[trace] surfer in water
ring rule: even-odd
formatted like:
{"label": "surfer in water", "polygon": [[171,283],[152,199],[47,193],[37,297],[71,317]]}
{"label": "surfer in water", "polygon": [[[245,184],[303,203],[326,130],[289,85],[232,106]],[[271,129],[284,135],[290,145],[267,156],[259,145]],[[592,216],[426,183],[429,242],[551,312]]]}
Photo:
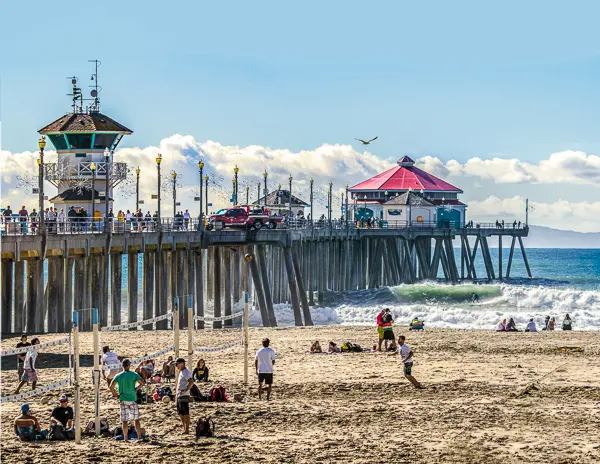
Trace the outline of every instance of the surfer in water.
{"label": "surfer in water", "polygon": [[472,303],[479,303],[479,297],[477,293],[473,292],[472,291],[471,296]]}

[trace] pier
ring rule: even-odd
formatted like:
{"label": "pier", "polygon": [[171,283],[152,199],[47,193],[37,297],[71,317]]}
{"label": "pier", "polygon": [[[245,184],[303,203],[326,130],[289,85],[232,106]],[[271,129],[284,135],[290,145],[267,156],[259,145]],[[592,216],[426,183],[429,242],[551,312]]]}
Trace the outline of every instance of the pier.
{"label": "pier", "polygon": [[[323,304],[324,293],[372,288],[439,279],[450,284],[476,279],[495,280],[509,279],[516,247],[522,256],[530,278],[531,273],[522,239],[528,235],[529,227],[499,228],[492,224],[478,224],[471,227],[440,227],[436,224],[378,223],[366,229],[351,221],[303,221],[283,228],[263,230],[228,229],[207,231],[194,218],[182,228],[169,218],[162,218],[159,226],[140,228],[120,222],[79,224],[77,230],[64,223],[32,233],[32,223],[2,223],[2,291],[1,292],[3,334],[61,332],[69,331],[71,310],[98,307],[101,326],[135,322],[166,314],[176,296],[192,295],[195,315],[227,316],[241,299],[243,289],[248,289],[266,327],[277,326],[274,304],[290,302],[296,326],[312,325],[310,306]],[[502,239],[511,240],[507,269],[502,268]],[[490,252],[490,241],[498,238],[499,260],[495,266]],[[180,309],[180,327],[187,328],[187,307]],[[166,329],[164,320],[141,328],[145,330]],[[484,263],[485,275],[476,275],[475,263],[480,260]],[[81,330],[91,330],[92,320],[84,317]],[[127,281],[123,281],[123,256],[127,261]],[[454,251],[455,239],[460,243],[459,263]],[[127,308],[121,307],[125,290]],[[204,322],[197,321],[198,329],[204,328]]]}

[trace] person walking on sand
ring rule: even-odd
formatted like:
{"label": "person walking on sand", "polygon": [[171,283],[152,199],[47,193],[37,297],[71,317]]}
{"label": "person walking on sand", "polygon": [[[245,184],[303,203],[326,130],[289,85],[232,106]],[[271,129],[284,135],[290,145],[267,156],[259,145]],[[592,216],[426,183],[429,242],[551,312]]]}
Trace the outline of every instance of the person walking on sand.
{"label": "person walking on sand", "polygon": [[[24,372],[21,378],[21,380],[14,394],[19,394],[20,390],[24,384],[30,381],[32,382],[32,390],[35,390],[38,378],[37,373],[35,366],[36,359],[38,354],[36,349],[32,349],[29,351],[27,351],[24,362]],[[32,347],[40,343],[39,338],[33,338],[31,342]]]}
{"label": "person walking on sand", "polygon": [[185,367],[185,358],[178,358],[175,362],[176,367],[179,372],[177,384],[176,397],[177,411],[182,423],[183,429],[183,434],[189,434],[190,416],[189,402],[190,400],[190,391],[194,384],[191,372]]}
{"label": "person walking on sand", "polygon": [[[26,353],[17,354],[17,362],[18,380],[20,381],[24,371],[24,364],[26,356]],[[20,341],[16,346],[17,349],[24,348],[32,345],[27,340],[27,334],[22,334]]]}
{"label": "person walking on sand", "polygon": [[[139,409],[137,402],[137,390],[144,386],[145,382],[140,375],[129,370],[131,365],[129,358],[122,361],[123,371],[115,375],[110,385],[112,396],[120,400],[120,418],[122,425],[124,441],[128,441],[128,422],[133,420],[137,434],[138,441],[142,441],[142,434]],[[118,385],[118,393],[115,389]]]}
{"label": "person walking on sand", "polygon": [[400,355],[403,366],[404,374],[405,378],[411,382],[415,387],[420,389],[424,387],[412,376],[413,358],[413,353],[410,347],[405,344],[405,336],[401,335],[398,338],[398,350],[390,355]]}
{"label": "person walking on sand", "polygon": [[266,398],[268,402],[271,394],[273,379],[273,366],[275,362],[275,353],[273,349],[269,347],[270,341],[267,337],[262,342],[263,347],[256,352],[255,361],[255,366],[259,384],[258,391],[260,401],[262,399],[263,381],[267,386],[267,393]]}
{"label": "person walking on sand", "polygon": [[[120,363],[117,353],[111,351],[109,346],[107,345],[102,348],[103,352],[101,359],[101,363],[103,367],[106,366],[118,364]],[[109,387],[113,379],[123,369],[119,368],[113,368],[115,369],[106,370],[102,369],[102,374],[104,379],[106,380]]]}

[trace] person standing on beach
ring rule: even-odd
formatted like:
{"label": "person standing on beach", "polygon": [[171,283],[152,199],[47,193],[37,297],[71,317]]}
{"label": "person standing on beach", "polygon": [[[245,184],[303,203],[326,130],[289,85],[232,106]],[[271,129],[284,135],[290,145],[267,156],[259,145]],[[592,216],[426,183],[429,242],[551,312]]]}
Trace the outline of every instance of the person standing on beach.
{"label": "person standing on beach", "polygon": [[405,378],[411,382],[415,387],[420,389],[424,387],[412,376],[413,358],[413,353],[410,347],[405,344],[405,336],[401,335],[398,338],[398,350],[390,355],[400,355],[403,365],[403,369]]}
{"label": "person standing on beach", "polygon": [[[110,388],[112,395],[120,400],[120,418],[122,425],[124,441],[128,441],[128,422],[133,421],[136,429],[138,440],[142,441],[142,433],[141,429],[139,408],[137,402],[137,390],[144,386],[145,382],[140,375],[134,372],[130,371],[130,359],[125,359],[122,364],[124,370],[115,376],[110,384]],[[119,391],[115,391],[117,386]]]}
{"label": "person standing on beach", "polygon": [[[26,353],[17,354],[17,363],[18,377],[20,381],[24,371],[24,364]],[[27,340],[27,334],[22,334],[20,341],[16,346],[17,349],[32,346]]]}
{"label": "person standing on beach", "polygon": [[259,384],[258,391],[260,401],[262,397],[263,381],[267,386],[267,394],[266,398],[268,402],[271,394],[273,379],[273,366],[275,362],[275,353],[273,349],[269,347],[270,341],[267,337],[262,342],[263,347],[256,352],[255,361],[255,366]]}
{"label": "person standing on beach", "polygon": [[382,309],[382,311],[377,315],[376,320],[377,329],[378,337],[378,347],[377,351],[382,351],[382,345],[384,334],[383,322],[383,318],[386,313],[386,309]]}
{"label": "person standing on beach", "polygon": [[[118,364],[120,363],[117,353],[111,351],[108,345],[107,345],[102,348],[103,352],[101,359],[101,363],[103,367],[106,366]],[[113,379],[118,373],[122,371],[121,367],[108,370],[108,375],[106,370],[102,369],[102,374],[107,383],[109,387]]]}
{"label": "person standing on beach", "polygon": [[[38,354],[36,349],[32,349],[29,351],[27,351],[24,362],[24,372],[21,378],[21,381],[16,389],[15,394],[19,394],[20,390],[24,384],[30,381],[32,382],[32,390],[35,390],[38,378],[37,376],[37,372],[35,368],[35,362]],[[39,338],[33,338],[31,342],[32,347],[40,343]]]}
{"label": "person standing on beach", "polygon": [[194,384],[191,372],[185,367],[185,358],[179,358],[174,362],[179,373],[177,384],[176,397],[177,411],[182,423],[183,429],[183,434],[189,434],[190,416],[189,402],[190,400],[190,391]]}

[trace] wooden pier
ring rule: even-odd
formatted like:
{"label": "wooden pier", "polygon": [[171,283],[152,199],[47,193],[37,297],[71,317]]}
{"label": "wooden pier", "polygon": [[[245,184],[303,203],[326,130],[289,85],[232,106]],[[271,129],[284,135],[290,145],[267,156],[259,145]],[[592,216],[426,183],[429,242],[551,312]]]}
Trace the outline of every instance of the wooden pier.
{"label": "wooden pier", "polygon": [[[277,326],[274,304],[291,302],[296,325],[312,325],[310,306],[322,304],[325,293],[396,285],[440,278],[450,284],[475,279],[509,279],[515,250],[519,246],[529,277],[531,273],[522,239],[528,235],[528,228],[505,228],[485,227],[451,228],[418,226],[398,228],[358,228],[352,223],[327,223],[323,225],[305,224],[298,229],[205,231],[201,230],[175,230],[116,232],[115,228],[107,233],[70,233],[2,236],[1,297],[3,334],[61,332],[70,330],[71,310],[98,307],[101,326],[144,320],[168,313],[174,297],[193,296],[195,314],[229,315],[242,296],[242,290],[248,288],[265,326]],[[502,240],[505,236],[512,240],[506,271],[502,267]],[[488,242],[496,236],[499,242],[499,261],[495,267]],[[83,312],[82,330],[92,330],[91,312]],[[188,319],[186,305],[181,305],[179,327],[186,328]],[[127,290],[127,321],[122,320],[122,294]],[[478,259],[484,262],[485,276],[477,275],[475,264]],[[127,255],[127,284],[123,289],[123,255]],[[455,258],[453,239],[460,241],[460,264]],[[156,323],[156,329],[167,329],[165,320]],[[204,329],[204,322],[198,321],[197,328]],[[221,322],[214,322],[214,328],[221,328]],[[143,330],[153,330],[152,325],[146,325]]]}

